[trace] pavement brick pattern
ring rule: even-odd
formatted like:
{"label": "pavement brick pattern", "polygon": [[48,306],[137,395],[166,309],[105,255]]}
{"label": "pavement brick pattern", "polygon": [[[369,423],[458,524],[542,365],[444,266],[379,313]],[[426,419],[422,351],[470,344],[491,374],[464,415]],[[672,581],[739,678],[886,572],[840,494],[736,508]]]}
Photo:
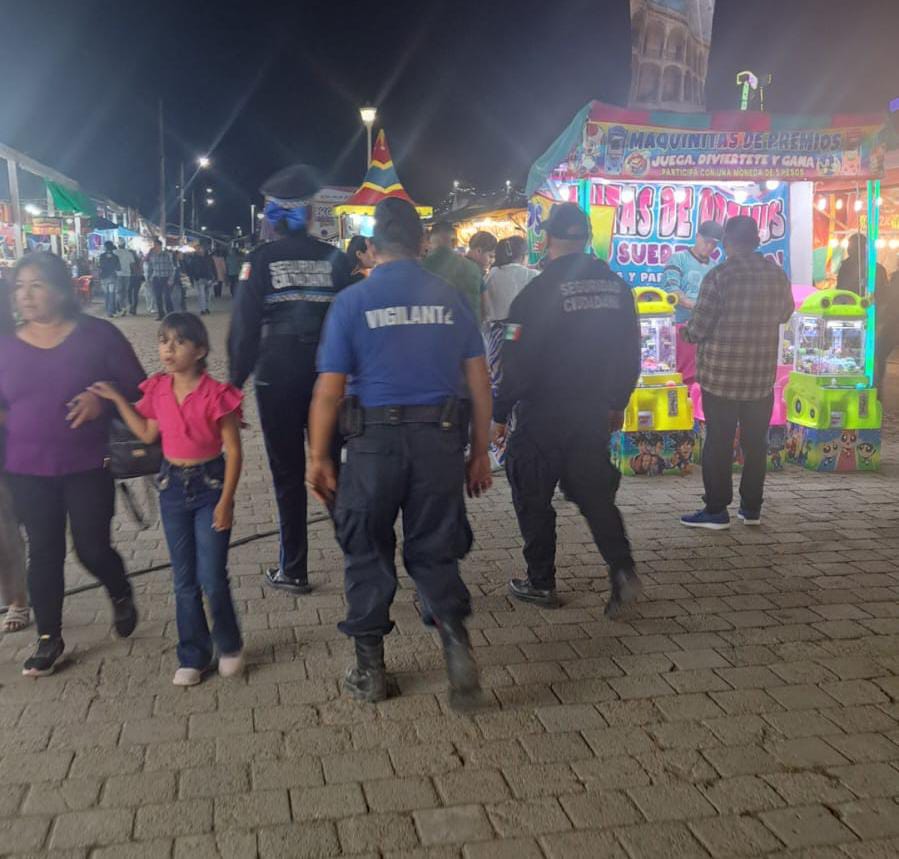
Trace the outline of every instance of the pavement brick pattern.
{"label": "pavement brick pattern", "polygon": [[[312,529],[311,595],[297,599],[264,589],[260,570],[275,557],[275,540],[266,537],[233,550],[231,571],[251,664],[245,677],[227,682],[212,676],[198,689],[172,688],[176,641],[169,573],[163,570],[135,579],[143,620],[132,640],[111,637],[109,604],[96,589],[67,599],[64,634],[72,654],[59,674],[36,682],[18,676],[34,631],[4,637],[0,649],[0,854],[78,857],[463,857],[467,859],[571,859],[758,856],[872,859],[899,855],[899,492],[895,431],[884,443],[888,462],[881,475],[827,477],[792,471],[772,477],[764,527],[715,534],[683,532],[675,517],[696,504],[698,478],[625,481],[621,496],[647,592],[628,623],[604,621],[605,581],[587,531],[572,506],[559,499],[559,582],[565,606],[554,612],[513,604],[504,583],[521,568],[517,531],[505,481],[469,509],[478,542],[463,568],[475,599],[471,630],[489,703],[479,714],[463,718],[448,711],[439,645],[420,623],[410,582],[402,578],[387,659],[403,695],[371,707],[343,700],[338,688],[350,647],[334,626],[343,613],[340,554],[326,522]],[[272,530],[274,507],[251,397],[236,538]],[[166,560],[158,526],[141,532],[122,514],[116,522],[116,541],[133,570]],[[121,324],[153,368],[155,323],[141,317]],[[208,319],[220,345],[228,316],[220,311]],[[73,563],[71,585],[87,580]],[[222,372],[220,348],[212,369]]]}

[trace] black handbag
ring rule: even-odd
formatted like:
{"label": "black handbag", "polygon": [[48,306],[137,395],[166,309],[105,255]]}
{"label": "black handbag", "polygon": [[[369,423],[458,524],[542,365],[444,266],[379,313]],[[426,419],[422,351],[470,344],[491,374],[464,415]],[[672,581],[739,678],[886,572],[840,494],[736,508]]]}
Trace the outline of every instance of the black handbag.
{"label": "black handbag", "polygon": [[114,417],[110,425],[107,462],[108,469],[115,479],[124,480],[158,474],[161,467],[162,459],[162,450],[159,441],[148,445],[138,439],[121,419]]}

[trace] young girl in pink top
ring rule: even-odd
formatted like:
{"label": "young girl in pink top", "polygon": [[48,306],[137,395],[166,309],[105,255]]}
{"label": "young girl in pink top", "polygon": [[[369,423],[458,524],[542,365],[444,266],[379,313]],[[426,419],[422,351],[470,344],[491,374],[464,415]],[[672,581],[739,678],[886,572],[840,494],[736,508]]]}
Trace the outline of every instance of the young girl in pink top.
{"label": "young girl in pink top", "polygon": [[[242,393],[231,385],[215,381],[205,372],[210,339],[201,319],[191,313],[173,313],[166,316],[159,329],[159,355],[166,372],[154,375],[141,385],[142,399],[133,406],[109,383],[97,382],[89,390],[113,403],[135,436],[149,444],[161,438],[164,460],[158,480],[161,516],[174,571],[179,667],[172,682],[179,686],[196,685],[213,664],[213,644],[218,654],[218,672],[225,677],[238,675],[243,669],[243,644],[228,581],[227,555],[233,519],[234,499],[242,464],[240,430]],[[201,594],[206,596],[214,624],[210,635]]]}

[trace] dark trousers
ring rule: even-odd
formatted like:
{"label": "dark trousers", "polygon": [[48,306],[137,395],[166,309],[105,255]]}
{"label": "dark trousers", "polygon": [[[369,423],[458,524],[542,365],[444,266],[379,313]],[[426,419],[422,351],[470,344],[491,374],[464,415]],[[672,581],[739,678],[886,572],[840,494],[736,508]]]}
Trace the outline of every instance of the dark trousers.
{"label": "dark trousers", "polygon": [[[205,669],[213,659],[213,642],[220,655],[234,655],[242,649],[242,641],[228,580],[227,561],[230,531],[217,531],[212,528],[214,510],[220,499],[225,467],[224,458],[193,467],[176,467],[165,461],[158,479],[161,517],[173,568],[177,626],[179,642],[177,650],[180,666]],[[203,602],[203,594],[207,600],[213,624],[210,634]]]}
{"label": "dark trousers", "polygon": [[763,489],[766,471],[768,429],[773,408],[773,393],[760,400],[740,401],[723,398],[702,390],[702,402],[706,425],[706,436],[702,453],[702,468],[706,509],[712,514],[724,511],[733,499],[732,473],[734,444],[738,424],[740,428],[740,440],[744,459],[740,487],[741,507],[750,512],[760,512],[763,501]]}
{"label": "dark trousers", "polygon": [[138,275],[131,275],[128,289],[129,311],[134,316],[137,312],[140,290],[143,280],[142,276]]}
{"label": "dark trousers", "polygon": [[237,286],[238,279],[238,275],[234,274],[235,275],[228,275],[228,283],[231,297],[234,297]]}
{"label": "dark trousers", "polygon": [[256,393],[261,425],[273,480],[279,515],[280,539],[280,568],[288,577],[305,582],[307,578],[307,496],[305,484],[305,434],[311,397],[316,378],[315,367],[316,344],[290,342],[291,353],[280,357],[276,367],[267,355],[263,357],[267,372],[257,374]]}
{"label": "dark trousers", "polygon": [[382,636],[391,631],[390,609],[397,586],[395,521],[401,512],[403,524],[403,559],[406,570],[416,584],[425,617],[436,621],[461,619],[470,614],[470,595],[459,573],[459,560],[469,551],[472,539],[466,516],[463,493],[465,474],[463,446],[459,431],[442,431],[437,424],[403,424],[395,426],[367,426],[363,435],[347,441],[347,456],[341,472],[334,519],[338,540],[345,555],[346,620],[339,624],[340,631],[353,637]]}
{"label": "dark trousers", "polygon": [[172,293],[173,288],[165,278],[155,277],[151,280],[156,303],[157,316],[161,318],[169,313],[174,312],[174,307]]}
{"label": "dark trousers", "polygon": [[121,557],[111,546],[110,525],[114,511],[115,493],[113,479],[105,469],[99,469],[58,477],[7,474],[7,479],[13,495],[17,516],[24,525],[28,539],[28,588],[36,619],[38,634],[56,636],[61,632],[64,591],[64,565],[66,553],[66,524],[68,519],[77,556],[90,573],[101,582],[112,598],[121,598],[132,593]]}
{"label": "dark trousers", "polygon": [[509,440],[506,465],[514,506],[524,541],[524,556],[529,580],[535,587],[549,589],[555,586],[556,516],[552,503],[555,488],[560,485],[566,497],[576,504],[587,522],[600,554],[612,570],[632,569],[634,565],[630,545],[615,499],[621,475],[609,460],[608,414],[568,414],[557,409],[535,410],[524,403],[519,406],[518,423]]}

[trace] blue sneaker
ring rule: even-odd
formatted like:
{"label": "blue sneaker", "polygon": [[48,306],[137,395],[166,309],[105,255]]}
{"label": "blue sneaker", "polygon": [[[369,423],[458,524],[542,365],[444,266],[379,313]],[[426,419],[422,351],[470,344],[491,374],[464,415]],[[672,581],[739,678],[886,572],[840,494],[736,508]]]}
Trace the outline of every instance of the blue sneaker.
{"label": "blue sneaker", "polygon": [[750,511],[740,506],[738,513],[738,517],[746,526],[761,526],[761,516],[760,511]]}
{"label": "blue sneaker", "polygon": [[724,530],[730,528],[730,519],[728,511],[726,510],[716,514],[709,513],[706,509],[702,509],[694,513],[681,517],[681,522],[685,527],[700,528],[712,530]]}

